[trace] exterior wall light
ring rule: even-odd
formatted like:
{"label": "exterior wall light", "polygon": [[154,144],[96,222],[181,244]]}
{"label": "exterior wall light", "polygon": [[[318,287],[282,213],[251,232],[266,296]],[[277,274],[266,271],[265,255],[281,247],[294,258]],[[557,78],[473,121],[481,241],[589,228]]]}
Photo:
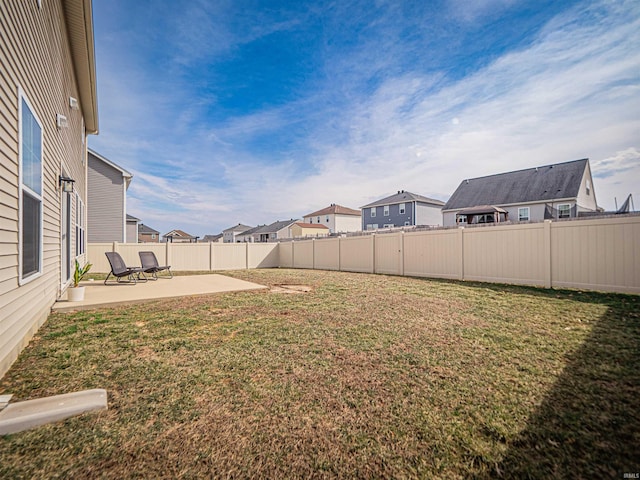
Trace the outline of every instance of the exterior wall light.
{"label": "exterior wall light", "polygon": [[75,181],[75,180],[71,179],[71,178],[60,175],[59,178],[59,184],[62,188],[62,192],[67,193],[72,193],[73,191],[73,185]]}

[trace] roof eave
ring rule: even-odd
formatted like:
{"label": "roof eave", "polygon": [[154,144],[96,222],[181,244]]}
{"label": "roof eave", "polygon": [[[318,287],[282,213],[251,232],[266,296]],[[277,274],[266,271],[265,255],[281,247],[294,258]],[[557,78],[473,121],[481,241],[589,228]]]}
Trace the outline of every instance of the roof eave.
{"label": "roof eave", "polygon": [[92,12],[92,0],[64,0],[64,12],[67,25],[72,57],[77,81],[85,125],[86,133],[91,134],[98,134],[97,83],[96,78],[94,38]]}

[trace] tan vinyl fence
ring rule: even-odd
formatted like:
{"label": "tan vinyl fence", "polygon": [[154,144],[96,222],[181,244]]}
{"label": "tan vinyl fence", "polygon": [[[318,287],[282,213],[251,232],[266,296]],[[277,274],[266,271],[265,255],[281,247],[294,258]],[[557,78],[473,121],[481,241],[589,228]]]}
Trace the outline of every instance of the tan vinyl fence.
{"label": "tan vinyl fence", "polygon": [[207,271],[274,267],[331,270],[426,277],[563,288],[574,288],[640,294],[640,215],[629,216],[539,223],[377,234],[340,238],[318,239],[277,243],[209,244],[122,244],[118,243],[88,244],[88,260],[95,265],[91,271],[107,273],[109,268],[104,251],[118,251],[128,265],[139,265],[138,251],[154,250],[160,264],[168,264],[176,271]]}
{"label": "tan vinyl fence", "polygon": [[640,294],[640,216],[618,217],[528,224],[374,234],[365,236],[298,241],[280,244],[280,267],[306,268],[441,278],[550,287],[586,289]]}
{"label": "tan vinyl fence", "polygon": [[88,243],[87,254],[88,261],[93,264],[91,271],[98,273],[106,273],[110,271],[110,267],[104,252],[113,251],[119,252],[127,266],[140,266],[138,251],[154,251],[160,265],[170,265],[173,271],[202,271],[231,270],[253,268],[269,268],[278,267],[280,262],[277,243],[256,244],[246,243],[239,244],[207,243],[190,244],[186,243],[173,243],[153,244],[147,243],[127,244],[116,242],[112,243]]}

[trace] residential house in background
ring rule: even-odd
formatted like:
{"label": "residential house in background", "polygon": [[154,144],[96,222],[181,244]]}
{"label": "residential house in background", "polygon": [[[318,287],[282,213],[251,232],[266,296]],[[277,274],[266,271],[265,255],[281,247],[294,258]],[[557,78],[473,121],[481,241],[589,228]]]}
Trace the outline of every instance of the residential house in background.
{"label": "residential house in background", "polygon": [[524,222],[577,217],[580,212],[594,212],[598,210],[590,167],[588,159],[572,161],[464,180],[461,183],[443,208],[443,225],[448,226],[505,221]]}
{"label": "residential house in background", "polygon": [[131,232],[133,238],[127,238],[126,194],[133,176],[126,170],[112,161],[90,149],[88,149],[88,200],[87,204],[88,214],[88,241],[92,243],[109,242],[137,242],[137,235],[135,231]]}
{"label": "residential house in background", "polygon": [[146,225],[140,223],[138,226],[138,243],[159,243],[160,239],[160,232]]}
{"label": "residential house in background", "polygon": [[342,233],[360,231],[362,227],[361,216],[360,210],[353,209],[335,204],[331,204],[330,206],[306,215],[303,218],[304,223],[315,224],[322,224],[328,227],[331,233]]}
{"label": "residential house in background", "polygon": [[85,264],[87,187],[86,180],[87,134],[98,134],[98,119],[91,0],[70,0],[24,1],[1,2],[0,13],[0,114],[1,121],[0,150],[0,246],[0,378],[4,375],[34,334],[47,318],[52,306],[69,285],[74,261]]}
{"label": "residential house in background", "polygon": [[361,207],[362,213],[362,230],[373,230],[381,228],[390,228],[408,226],[441,226],[442,218],[441,208],[445,203],[439,200],[433,199],[401,190],[395,194],[381,199]]}
{"label": "residential house in background", "polygon": [[325,225],[319,224],[314,224],[301,222],[297,222],[290,225],[289,230],[289,238],[296,238],[319,237],[324,237],[329,236],[330,232],[329,228]]}
{"label": "residential house in background", "polygon": [[179,243],[197,243],[198,239],[198,236],[193,236],[181,230],[177,229],[173,230],[162,236],[162,242]]}
{"label": "residential house in background", "polygon": [[236,237],[244,232],[251,229],[251,227],[240,223],[232,227],[223,230],[223,243],[235,243],[239,241]]}
{"label": "residential house in background", "polygon": [[235,242],[246,243],[253,243],[259,241],[260,236],[254,237],[254,233],[266,226],[263,224],[249,229],[241,233],[237,233],[235,237]]}
{"label": "residential house in background", "polygon": [[271,242],[283,239],[289,238],[289,227],[299,220],[295,219],[292,219],[290,220],[272,222],[272,224],[261,227],[255,230],[251,235],[255,242]]}
{"label": "residential house in background", "polygon": [[206,235],[202,237],[203,238],[198,241],[201,243],[223,243],[223,234],[221,233],[222,234],[210,235]]}
{"label": "residential house in background", "polygon": [[128,214],[126,216],[126,239],[127,243],[138,243],[138,235],[139,225],[140,219],[139,219]]}

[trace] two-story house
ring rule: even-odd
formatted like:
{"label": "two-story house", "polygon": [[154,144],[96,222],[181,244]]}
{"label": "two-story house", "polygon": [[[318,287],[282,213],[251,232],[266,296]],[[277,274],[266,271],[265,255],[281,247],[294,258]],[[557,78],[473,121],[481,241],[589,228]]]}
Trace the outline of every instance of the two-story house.
{"label": "two-story house", "polygon": [[381,228],[390,228],[406,226],[440,226],[442,219],[441,209],[445,203],[439,200],[433,199],[402,190],[395,194],[381,199],[361,207],[362,215],[362,230],[373,230]]}
{"label": "two-story house", "polygon": [[588,159],[577,160],[464,180],[460,184],[442,210],[444,226],[510,221],[515,222],[524,222],[577,217],[579,212],[594,212],[598,210],[590,167]]}
{"label": "two-story house", "polygon": [[222,235],[223,233],[223,243],[236,243],[241,241],[237,239],[237,236],[251,229],[251,227],[240,223],[236,225],[223,230]]}
{"label": "two-story house", "polygon": [[107,242],[126,242],[137,243],[136,229],[131,232],[132,238],[127,238],[127,224],[126,205],[127,191],[131,182],[133,175],[116,163],[93,150],[88,149],[88,241],[92,243]]}
{"label": "two-story house", "polygon": [[361,211],[335,204],[331,204],[330,206],[303,216],[304,223],[313,224],[322,224],[329,228],[330,233],[341,233],[361,231]]}
{"label": "two-story house", "polygon": [[0,8],[0,165],[0,345],[0,377],[5,373],[48,315],[53,304],[69,286],[74,260],[85,263],[87,186],[87,135],[98,133],[98,120],[92,12],[92,0],[3,1]]}

